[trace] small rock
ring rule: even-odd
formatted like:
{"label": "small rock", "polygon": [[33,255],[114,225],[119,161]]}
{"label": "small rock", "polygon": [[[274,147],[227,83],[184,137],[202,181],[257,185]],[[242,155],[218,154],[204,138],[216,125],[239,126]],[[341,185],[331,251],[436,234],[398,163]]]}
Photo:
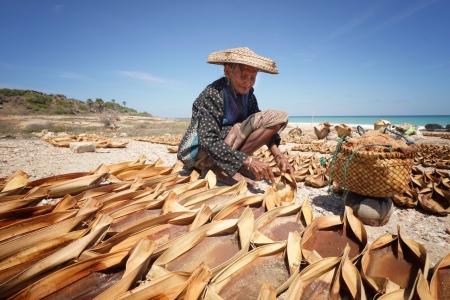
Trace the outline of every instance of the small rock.
{"label": "small rock", "polygon": [[89,142],[72,142],[69,144],[71,152],[78,153],[95,152],[96,147],[95,146],[93,143]]}
{"label": "small rock", "polygon": [[348,206],[353,209],[354,215],[364,224],[372,226],[381,226],[385,224],[389,221],[391,215],[394,210],[393,202],[391,198],[378,198],[365,196],[349,191],[344,195],[344,203]]}
{"label": "small rock", "polygon": [[44,137],[51,137],[57,135],[53,132],[49,132],[45,133]]}
{"label": "small rock", "polygon": [[426,124],[425,127],[427,130],[431,130],[431,131],[435,129],[442,129],[443,127],[442,125],[433,123],[434,124]]}

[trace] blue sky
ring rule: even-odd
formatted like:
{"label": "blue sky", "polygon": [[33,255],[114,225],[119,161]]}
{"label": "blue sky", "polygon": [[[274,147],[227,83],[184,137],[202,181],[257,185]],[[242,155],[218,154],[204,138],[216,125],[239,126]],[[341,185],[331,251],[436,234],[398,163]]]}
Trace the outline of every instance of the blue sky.
{"label": "blue sky", "polygon": [[0,12],[0,88],[30,89],[50,93],[64,94],[69,98],[83,100],[101,98],[106,101],[126,102],[127,106],[162,117],[190,117],[193,102],[206,85],[222,76],[224,68],[206,63],[208,53],[224,49],[247,46],[258,54],[275,60],[280,71],[278,75],[259,73],[254,90],[261,109],[275,108],[285,110],[292,116],[327,115],[393,115],[450,114],[450,0],[322,1],[268,1],[262,0],[233,1],[198,0],[184,1],[112,1],[55,1],[7,0],[2,2]]}

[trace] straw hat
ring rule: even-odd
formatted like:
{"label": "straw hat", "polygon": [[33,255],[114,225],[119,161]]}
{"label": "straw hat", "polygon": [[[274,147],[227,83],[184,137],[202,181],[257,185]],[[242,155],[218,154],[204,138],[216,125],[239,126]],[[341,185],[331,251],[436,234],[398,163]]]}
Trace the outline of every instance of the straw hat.
{"label": "straw hat", "polygon": [[241,47],[239,48],[235,48],[214,52],[208,55],[207,63],[223,65],[226,63],[235,63],[248,65],[256,68],[263,72],[274,74],[278,74],[279,72],[275,62],[269,58],[263,57],[258,55],[247,47]]}

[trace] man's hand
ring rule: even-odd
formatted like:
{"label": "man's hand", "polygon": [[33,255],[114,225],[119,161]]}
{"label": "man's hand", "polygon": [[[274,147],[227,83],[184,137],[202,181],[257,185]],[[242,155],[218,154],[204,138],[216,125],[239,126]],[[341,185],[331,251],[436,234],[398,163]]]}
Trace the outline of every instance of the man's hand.
{"label": "man's hand", "polygon": [[275,160],[277,165],[280,170],[282,176],[284,176],[286,172],[287,172],[292,176],[290,177],[295,178],[294,171],[294,169],[290,164],[287,158],[280,152],[280,153],[276,155]]}
{"label": "man's hand", "polygon": [[[252,158],[251,163],[247,164],[247,168],[253,173],[257,181],[258,180],[262,180],[269,179],[272,184],[275,182],[275,178],[273,173],[271,170],[270,166],[267,164],[262,162],[255,158]],[[250,157],[246,159],[250,160]]]}

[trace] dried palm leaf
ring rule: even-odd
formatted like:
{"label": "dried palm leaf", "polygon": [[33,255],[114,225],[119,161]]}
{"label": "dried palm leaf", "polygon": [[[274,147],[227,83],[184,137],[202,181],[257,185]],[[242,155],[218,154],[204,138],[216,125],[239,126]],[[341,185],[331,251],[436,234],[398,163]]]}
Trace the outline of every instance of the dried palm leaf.
{"label": "dried palm leaf", "polygon": [[264,283],[268,284],[274,288],[278,294],[286,290],[299,271],[299,267],[301,262],[300,239],[300,235],[295,232],[290,233],[287,243],[283,242],[268,244],[262,246],[254,249],[228,266],[215,276],[206,290],[205,299],[209,300],[226,299],[256,299]]}
{"label": "dried palm leaf", "polygon": [[126,168],[117,169],[113,171],[110,171],[111,175],[113,175],[117,178],[121,180],[123,180],[119,178],[124,177],[129,177],[133,178],[136,177],[135,174],[143,170],[151,168],[156,168],[155,163],[151,164],[140,164],[126,167]]}
{"label": "dried palm leaf", "polygon": [[324,170],[323,172],[319,172],[319,173],[314,175],[310,175],[305,178],[305,185],[311,186],[315,188],[319,188],[324,187],[328,185],[328,175]]}
{"label": "dried palm leaf", "polygon": [[204,261],[207,264],[213,274],[215,274],[223,268],[248,252],[250,245],[251,232],[253,228],[254,217],[251,210],[247,209],[243,214],[239,220],[235,219],[216,221],[212,223],[206,224],[186,234],[172,242],[165,252],[154,262],[152,267],[147,276],[150,280],[174,271],[180,271],[191,272]]}
{"label": "dried palm leaf", "polygon": [[271,286],[268,284],[264,283],[262,286],[260,293],[258,296],[257,300],[276,300],[277,298],[277,293],[275,289]]}
{"label": "dried palm leaf", "polygon": [[148,200],[147,198],[140,199],[126,206],[117,209],[108,213],[113,219],[109,230],[109,234],[115,234],[123,231],[135,225],[156,217],[160,215],[164,215],[170,211],[173,204],[177,198],[175,193],[171,193],[164,199],[152,199]]}
{"label": "dried palm leaf", "polygon": [[178,298],[178,297],[184,289],[189,279],[191,274],[186,272],[172,272],[160,277],[155,279],[156,280],[149,281],[123,294],[116,297],[116,300],[120,299],[127,300],[140,300],[155,299],[174,300]]}
{"label": "dried palm leaf", "polygon": [[69,173],[52,176],[39,179],[32,181],[30,181],[27,185],[27,187],[44,187],[51,186],[57,184],[58,184],[74,179],[87,176],[93,174],[89,172],[77,172],[75,173]]}
{"label": "dried palm leaf", "polygon": [[[55,252],[64,247],[68,244],[79,238],[88,232],[90,228],[80,230],[71,232],[49,240],[40,241],[28,247],[25,247],[5,257],[3,257],[0,263],[0,281],[3,281],[19,273],[23,270],[33,265],[37,261]],[[59,209],[63,209],[66,205],[62,202],[70,202],[65,200],[66,199],[71,198],[68,196],[59,203],[57,207],[52,206],[56,212]]]}
{"label": "dried palm leaf", "polygon": [[353,264],[348,257],[350,247],[347,245],[341,257],[329,257],[315,262],[302,270],[294,280],[288,290],[285,298],[286,300],[301,299],[352,299],[365,300],[366,296],[362,280],[358,270]]}
{"label": "dried palm leaf", "polygon": [[[171,191],[177,194],[180,200],[185,198],[195,193],[213,188],[217,185],[216,175],[212,171],[208,171],[208,172],[204,178],[199,180],[196,179],[180,185],[170,186],[166,186],[166,192],[161,196],[164,197]],[[197,177],[198,179],[198,172],[194,171],[190,175],[194,174],[194,178]]]}
{"label": "dried palm leaf", "polygon": [[424,188],[420,190],[419,189],[418,198],[421,207],[430,213],[442,215],[446,215],[450,213],[450,193],[444,191],[438,188],[436,184],[432,182],[429,187]]}
{"label": "dried palm leaf", "polygon": [[331,125],[327,122],[323,123],[322,123],[317,126],[314,126],[314,130],[315,134],[319,140],[321,140],[325,138],[328,134],[330,131],[330,129]]}
{"label": "dried palm leaf", "polygon": [[112,175],[116,175],[122,171],[125,170],[129,169],[131,167],[138,166],[142,166],[145,164],[146,160],[147,159],[145,155],[141,155],[137,160],[131,161],[127,161],[114,164],[107,165]]}
{"label": "dried palm leaf", "polygon": [[338,135],[338,137],[342,137],[343,135],[350,136],[351,134],[351,127],[345,124],[340,124],[335,126],[335,129]]}
{"label": "dried palm leaf", "polygon": [[386,294],[399,289],[412,290],[419,268],[427,278],[430,263],[425,248],[420,244],[402,236],[399,225],[398,228],[398,235],[396,236],[389,234],[384,235],[380,237],[372,244],[367,252],[363,255],[361,263],[362,263],[361,274],[363,278],[375,292],[382,294]]}
{"label": "dried palm leaf", "polygon": [[21,192],[26,186],[27,185],[29,176],[24,172],[20,170],[18,170],[5,179],[3,184],[0,187],[0,198],[9,195],[13,195],[20,194]]}
{"label": "dried palm leaf", "polygon": [[134,170],[130,172],[123,172],[119,174],[116,174],[116,177],[123,181],[126,181],[135,180],[137,177],[146,179],[158,176],[171,174],[173,168],[169,166],[162,166],[158,167],[154,166],[155,167],[147,167],[143,169]]}
{"label": "dried palm leaf", "polygon": [[45,187],[45,188],[49,190],[49,197],[54,198],[61,197],[67,194],[74,195],[89,189],[96,187],[102,183],[102,182],[108,178],[109,173],[102,173],[98,174],[94,174],[72,179],[59,183]]}
{"label": "dried palm leaf", "polygon": [[214,216],[213,221],[228,219],[235,219],[239,218],[248,206],[253,212],[255,220],[256,219],[268,210],[265,205],[264,197],[261,195],[249,195],[251,196],[246,196],[242,198],[235,202],[229,204],[223,208]]}
{"label": "dried palm leaf", "polygon": [[169,190],[173,188],[196,180],[199,176],[198,172],[194,172],[190,174],[192,175],[186,176],[182,176],[177,172],[178,173],[173,173],[170,175],[178,175],[173,177],[172,177],[168,180],[166,180],[162,181],[162,185],[164,186],[166,190]]}
{"label": "dried palm leaf", "polygon": [[230,187],[230,186],[217,187],[201,192],[192,195],[183,199],[176,201],[180,204],[189,209],[194,210],[198,209],[203,204],[210,206],[212,210],[216,213],[225,206],[224,204],[232,199],[236,196],[246,194],[247,188],[245,180],[242,180],[234,185]]}
{"label": "dried palm leaf", "polygon": [[121,197],[112,198],[102,204],[102,208],[99,213],[101,213],[110,215],[118,211],[133,211],[139,207],[143,208],[156,199],[164,192],[159,185],[157,189],[146,189],[144,190],[131,192],[126,195],[121,195]]}
{"label": "dried palm leaf", "polygon": [[120,182],[122,183],[117,183],[100,186],[101,187],[92,188],[76,195],[73,197],[78,201],[83,201],[88,199],[91,198],[95,199],[103,196],[110,193],[114,193],[127,189],[131,186],[132,182]]}
{"label": "dried palm leaf", "polygon": [[29,247],[39,242],[44,242],[63,235],[78,227],[80,227],[83,222],[89,222],[94,215],[97,209],[95,206],[95,201],[87,201],[80,209],[75,217],[70,218],[39,230],[30,233],[13,240],[0,243],[0,258],[11,254],[21,249]]}
{"label": "dried palm leaf", "polygon": [[[139,240],[135,248],[128,251],[121,251],[110,253],[92,258],[88,260],[78,262],[69,266],[54,272],[22,290],[13,297],[15,299],[41,299],[45,297],[47,299],[77,299],[81,297],[92,299],[112,299],[117,295],[128,291],[139,280],[146,268],[152,252],[154,248],[154,244],[149,240]],[[126,265],[123,267],[124,260],[126,260]]]}
{"label": "dried palm leaf", "polygon": [[155,194],[155,189],[142,189],[142,180],[137,179],[130,187],[129,189],[111,193],[105,194],[97,198],[97,201],[102,205],[102,209],[106,209],[114,206],[125,201],[129,201],[133,202],[140,198],[146,197],[150,195],[153,195],[152,199],[156,198],[159,194]]}
{"label": "dried palm leaf", "polygon": [[12,241],[13,240],[28,233],[32,232],[65,220],[74,216],[77,214],[77,210],[66,210],[68,211],[55,212],[44,215],[31,218],[16,222],[7,226],[0,228],[0,242]]}
{"label": "dried palm leaf", "polygon": [[301,243],[302,254],[306,261],[310,264],[327,257],[336,257],[341,256],[347,244],[350,246],[350,250],[349,257],[352,261],[356,261],[367,249],[367,234],[364,226],[360,220],[353,215],[352,209],[346,206],[343,217],[333,215],[331,216],[322,216],[315,219],[305,228]]}
{"label": "dried palm leaf", "polygon": [[392,199],[397,205],[410,208],[416,207],[418,203],[418,195],[417,190],[414,186],[414,184],[412,180],[408,183],[408,184],[405,190],[401,194],[397,194],[392,197]]}
{"label": "dried palm leaf", "polygon": [[50,191],[46,188],[42,188],[36,187],[27,192],[25,195],[13,195],[7,196],[0,198],[0,211],[6,211],[33,205],[36,204],[48,196]]}
{"label": "dried palm leaf", "polygon": [[192,273],[182,272],[172,272],[155,279],[147,282],[132,290],[120,295],[115,298],[117,300],[137,300],[158,299],[173,300],[177,299],[190,300],[196,300],[201,298],[201,295],[205,287],[211,276],[211,272],[205,263],[198,266]]}
{"label": "dried palm leaf", "polygon": [[55,207],[54,205],[44,205],[42,206],[38,206],[22,208],[14,209],[2,212],[0,212],[0,228],[17,222],[22,220],[31,218],[37,216],[44,215],[52,212]]}
{"label": "dried palm leaf", "polygon": [[[24,220],[43,215],[47,214],[52,212],[63,211],[74,208],[77,204],[77,202],[74,198],[67,194],[64,198],[59,201],[57,205],[49,205],[35,206],[23,208],[16,208],[0,212],[0,227],[2,227]],[[0,207],[2,207],[1,203],[0,201]]]}
{"label": "dried palm leaf", "polygon": [[[158,248],[176,238],[201,226],[206,223],[209,219],[211,212],[207,207],[197,212],[189,212],[191,211],[169,213],[137,224],[117,234],[89,250],[96,253],[104,253],[128,249],[134,245],[140,238],[150,238]],[[162,248],[154,252],[154,256],[165,250],[165,248]]]}
{"label": "dried palm leaf", "polygon": [[44,276],[48,275],[54,269],[62,264],[77,258],[86,248],[96,244],[101,240],[106,233],[106,231],[111,221],[111,218],[107,216],[102,216],[97,219],[93,225],[90,233],[81,238],[76,240],[65,247],[37,262],[32,266],[9,279],[0,283],[0,290],[2,296],[9,297],[27,286],[28,286]]}
{"label": "dried palm leaf", "polygon": [[294,171],[294,174],[296,182],[301,182],[305,181],[305,180],[309,173],[309,169],[306,167],[307,168],[302,168],[300,167]]}
{"label": "dried palm leaf", "polygon": [[158,164],[141,169],[131,171],[123,172],[114,175],[121,180],[126,181],[134,180],[137,178],[150,179],[158,177],[165,175],[173,174],[177,174],[182,168],[181,162],[177,162],[172,166],[166,166]]}
{"label": "dried palm leaf", "polygon": [[450,295],[450,251],[434,266],[433,270],[433,274],[430,281],[430,291],[432,295],[435,299],[440,300],[449,299]]}
{"label": "dried palm leaf", "polygon": [[143,185],[145,187],[154,187],[159,184],[166,185],[171,185],[175,183],[179,175],[178,173],[170,173],[172,174],[158,176],[151,178],[145,179]]}
{"label": "dried palm leaf", "polygon": [[86,233],[88,229],[83,229],[81,230],[73,231],[47,241],[38,242],[28,247],[25,247],[7,256],[3,257],[0,263],[0,281],[4,281],[9,278],[11,278],[25,269],[29,268],[37,261],[42,259],[47,256],[48,256],[66,246],[70,243],[81,237]]}
{"label": "dried palm leaf", "polygon": [[[397,289],[383,295],[378,298],[380,300],[395,300],[399,299],[418,300],[434,300],[438,299],[431,295],[427,281],[423,275],[421,270],[419,268],[417,275],[413,288],[408,290],[402,289]],[[445,299],[447,298],[442,298]]]}
{"label": "dried palm leaf", "polygon": [[287,240],[289,233],[296,231],[301,235],[306,227],[311,223],[313,216],[308,200],[305,198],[302,204],[294,204],[275,208],[267,212],[261,216],[255,221],[254,230],[252,237],[252,244],[259,245]]}
{"label": "dried palm leaf", "polygon": [[266,201],[266,205],[269,207],[281,206],[290,204],[294,201],[297,194],[297,185],[295,180],[290,175],[286,173],[286,174],[276,178],[275,183],[270,187],[266,189],[265,195]]}

